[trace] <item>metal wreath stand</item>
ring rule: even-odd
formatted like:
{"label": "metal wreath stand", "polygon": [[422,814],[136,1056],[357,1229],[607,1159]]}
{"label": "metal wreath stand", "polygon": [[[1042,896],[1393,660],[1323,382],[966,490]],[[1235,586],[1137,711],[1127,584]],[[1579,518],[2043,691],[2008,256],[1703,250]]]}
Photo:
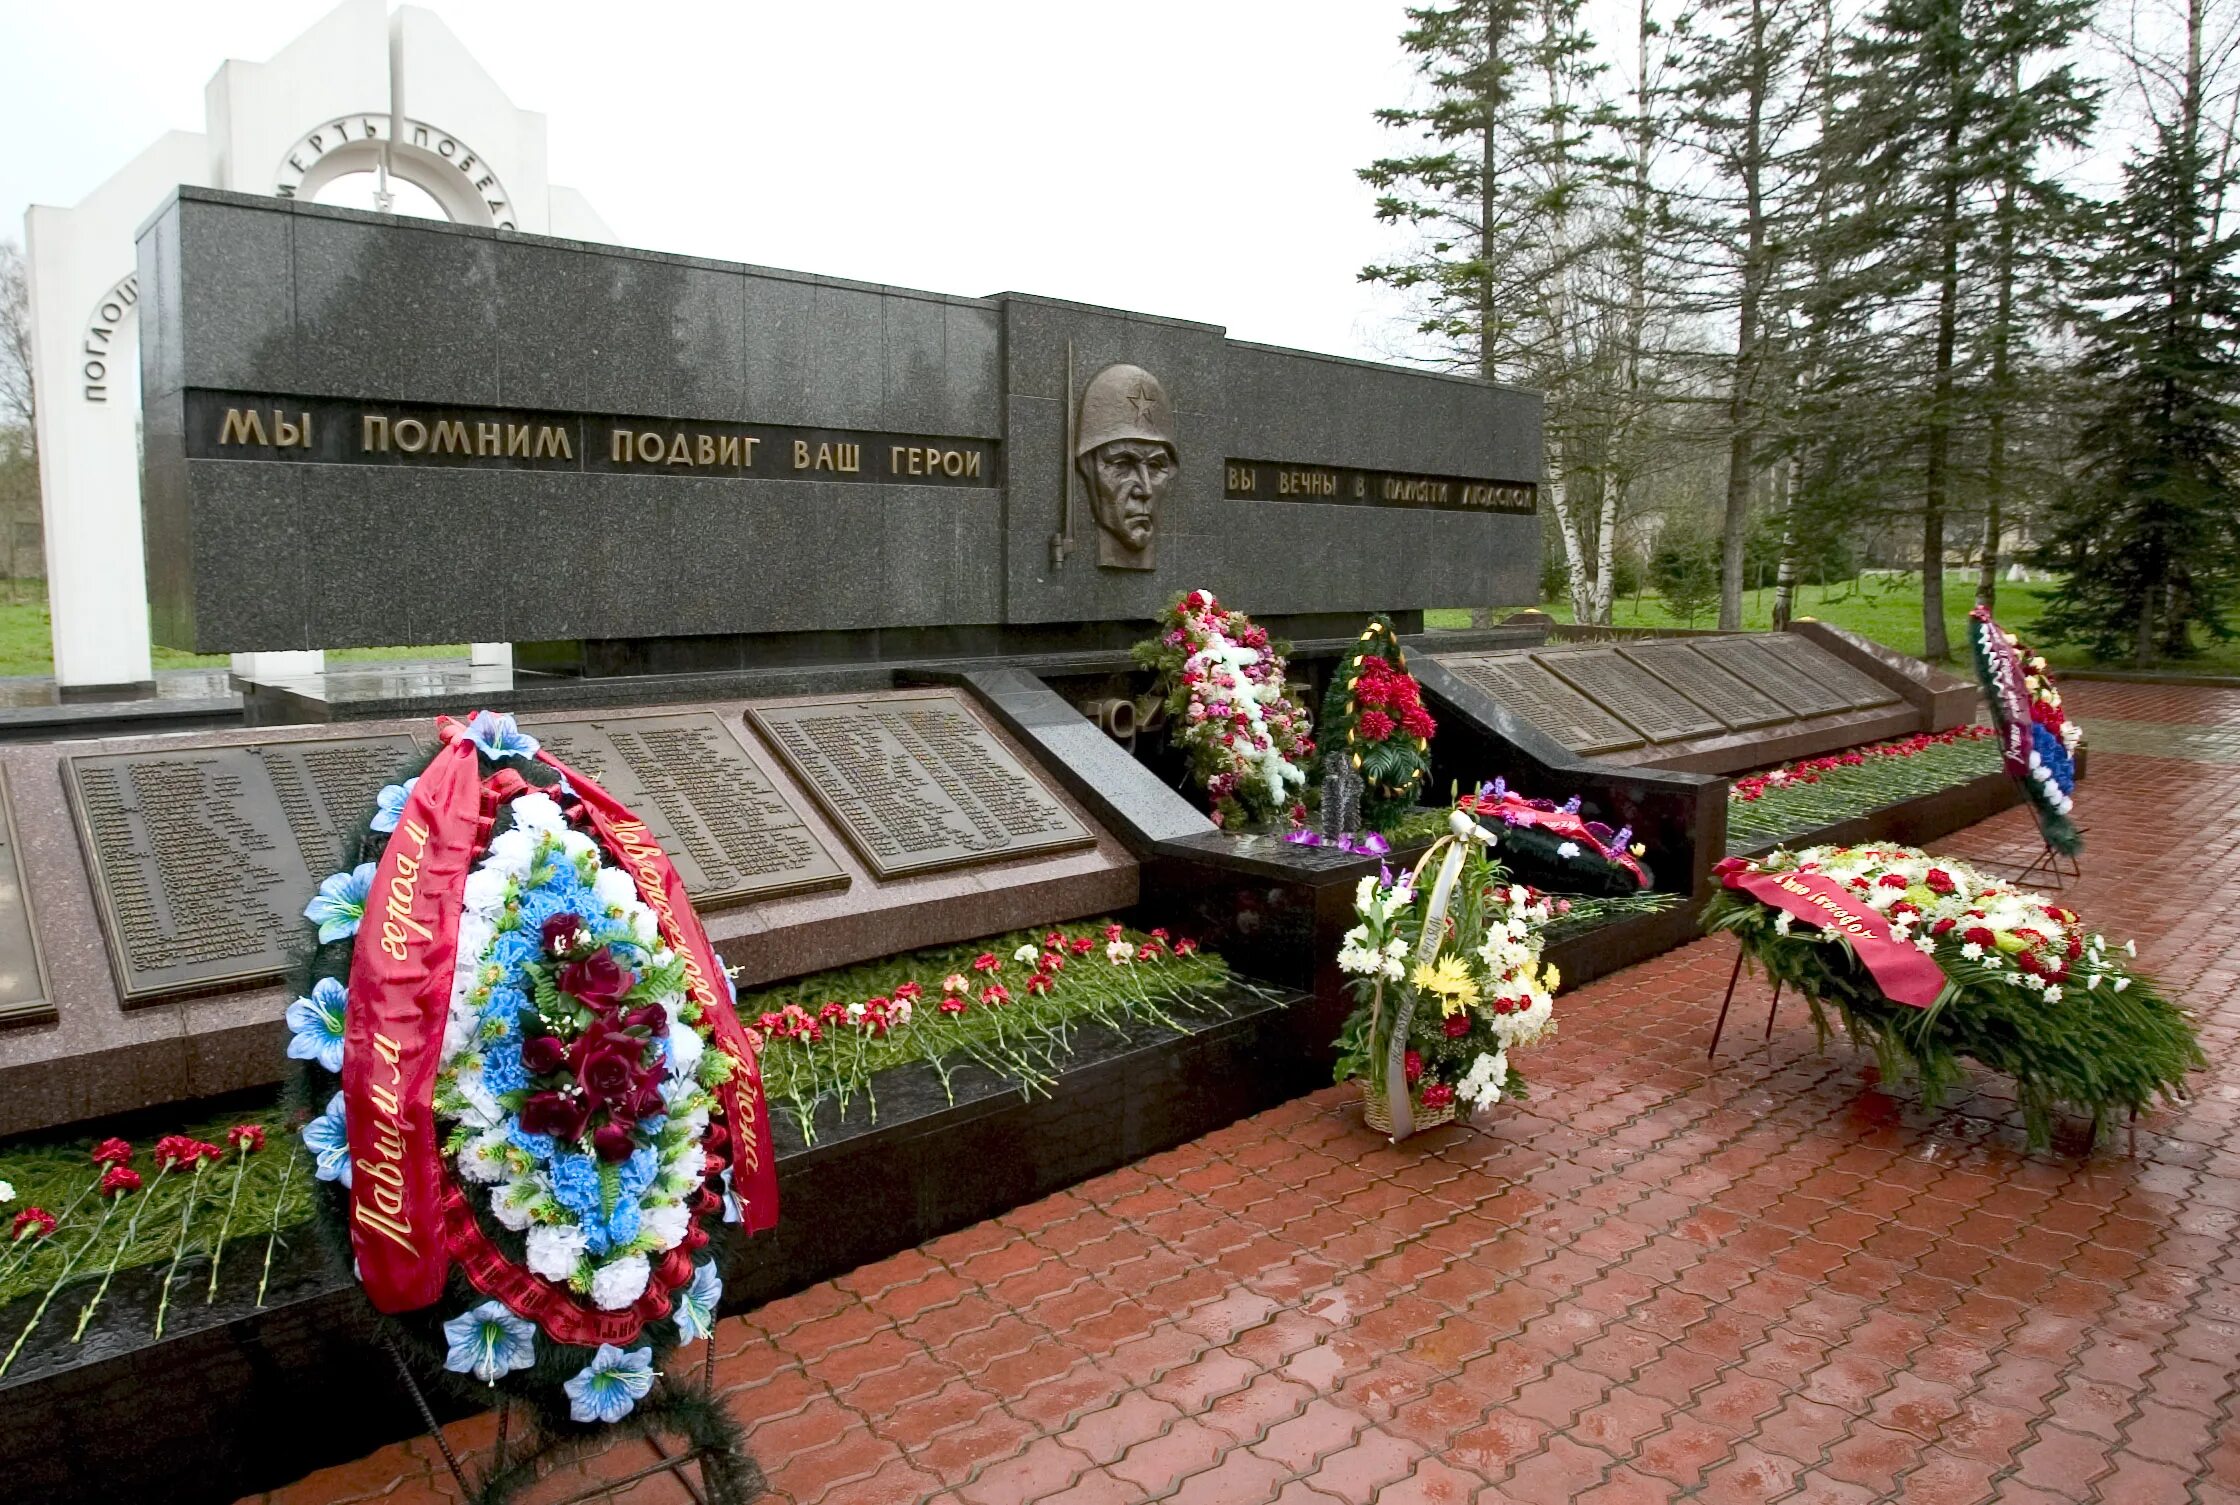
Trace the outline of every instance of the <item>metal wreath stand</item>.
{"label": "metal wreath stand", "polygon": [[[550,1505],[581,1505],[610,1496],[644,1479],[670,1473],[697,1505],[708,1505],[722,1498],[709,1472],[711,1461],[728,1455],[744,1474],[744,1499],[752,1501],[765,1493],[766,1483],[753,1458],[721,1447],[702,1445],[671,1455],[650,1432],[638,1434],[657,1455],[657,1461],[628,1474],[599,1482]],[[480,1489],[470,1480],[464,1464],[446,1436],[423,1389],[393,1335],[384,1328],[379,1336],[464,1500],[495,1505],[512,1494],[517,1485],[492,1494],[494,1483],[506,1472],[511,1400],[502,1396],[497,1403],[497,1429],[490,1469],[485,1472]],[[523,1483],[535,1482],[535,1467],[549,1457],[572,1453],[592,1439],[554,1438],[524,1460],[533,1472]],[[706,1341],[701,1384],[712,1397],[715,1353],[712,1331]],[[685,1470],[694,1463],[699,1464],[697,1485]]]}

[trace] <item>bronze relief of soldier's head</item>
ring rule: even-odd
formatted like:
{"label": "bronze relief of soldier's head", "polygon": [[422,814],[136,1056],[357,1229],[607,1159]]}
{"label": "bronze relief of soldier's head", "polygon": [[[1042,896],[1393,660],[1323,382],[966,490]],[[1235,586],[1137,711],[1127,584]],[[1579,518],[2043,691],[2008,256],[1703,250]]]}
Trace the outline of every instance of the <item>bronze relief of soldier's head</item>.
{"label": "bronze relief of soldier's head", "polygon": [[1099,566],[1146,570],[1155,568],[1159,511],[1179,469],[1172,408],[1158,380],[1137,366],[1121,364],[1104,368],[1090,380],[1080,400],[1073,459],[1087,488],[1099,532]]}

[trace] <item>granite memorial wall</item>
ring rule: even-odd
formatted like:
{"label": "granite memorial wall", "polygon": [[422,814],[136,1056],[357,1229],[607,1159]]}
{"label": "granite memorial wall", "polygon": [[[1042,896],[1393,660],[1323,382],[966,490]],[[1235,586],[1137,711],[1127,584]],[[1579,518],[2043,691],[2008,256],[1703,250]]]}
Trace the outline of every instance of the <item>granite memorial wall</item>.
{"label": "granite memorial wall", "polygon": [[1123,644],[1180,589],[1208,587],[1277,626],[1452,604],[1526,601],[1537,594],[1540,399],[1477,381],[1235,342],[1219,327],[1006,293],[971,299],[183,187],[140,235],[150,588],[158,640],[207,652],[497,640],[524,644],[523,665],[597,672],[729,667],[750,643],[758,661]]}

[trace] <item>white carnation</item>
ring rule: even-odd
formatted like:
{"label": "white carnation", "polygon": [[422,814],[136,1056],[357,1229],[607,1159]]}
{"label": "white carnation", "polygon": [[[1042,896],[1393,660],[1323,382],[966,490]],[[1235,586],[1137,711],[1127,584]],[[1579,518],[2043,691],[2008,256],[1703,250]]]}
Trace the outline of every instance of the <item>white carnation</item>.
{"label": "white carnation", "polygon": [[462,894],[463,907],[469,916],[477,916],[492,924],[502,911],[508,885],[513,875],[503,868],[494,864],[485,864],[469,875],[464,884]]}
{"label": "white carnation", "polygon": [[477,967],[494,939],[495,929],[492,919],[470,908],[460,919],[455,957],[458,965],[471,971]]}
{"label": "white carnation", "polygon": [[539,1225],[529,1231],[526,1242],[526,1262],[533,1272],[555,1282],[566,1282],[574,1275],[585,1252],[586,1242],[584,1231],[575,1225]]}
{"label": "white carnation", "polygon": [[501,1129],[492,1129],[477,1135],[468,1143],[459,1160],[460,1173],[468,1180],[483,1184],[503,1183],[509,1174],[503,1152],[508,1142],[506,1133]]}
{"label": "white carnation", "polygon": [[547,832],[557,835],[566,830],[566,824],[558,804],[548,795],[540,792],[524,794],[513,801],[510,808],[516,826],[535,832]]}
{"label": "white carnation", "polygon": [[655,1240],[659,1249],[667,1251],[683,1241],[689,1229],[690,1215],[688,1208],[679,1202],[648,1209],[642,1214],[641,1231]]}
{"label": "white carnation", "polygon": [[491,1212],[501,1225],[516,1233],[530,1228],[533,1219],[530,1205],[539,1193],[539,1186],[532,1179],[507,1184],[491,1196]]}
{"label": "white carnation", "polygon": [[674,1022],[664,1038],[669,1075],[673,1078],[690,1080],[694,1077],[704,1052],[704,1043],[698,1033],[688,1026]]}
{"label": "white carnation", "polygon": [[532,833],[517,827],[503,832],[491,841],[483,871],[496,871],[507,877],[518,879],[526,877],[534,861],[536,850],[536,838]]}
{"label": "white carnation", "polygon": [[580,863],[585,856],[596,856],[597,844],[586,834],[570,829],[559,832],[559,844],[567,860],[572,863]]}
{"label": "white carnation", "polygon": [[612,1262],[598,1269],[593,1276],[591,1295],[593,1304],[602,1310],[616,1310],[629,1306],[644,1292],[650,1277],[650,1264],[643,1255],[632,1255]]}
{"label": "white carnation", "polygon": [[467,1110],[460,1120],[477,1130],[497,1127],[506,1121],[506,1112],[482,1080],[478,1071],[455,1073],[454,1084],[465,1102]]}
{"label": "white carnation", "polygon": [[604,908],[628,908],[639,903],[639,895],[635,884],[628,874],[619,868],[603,867],[595,879],[592,888],[594,896]]}
{"label": "white carnation", "polygon": [[448,1011],[444,1036],[441,1046],[440,1059],[448,1063],[469,1047],[474,1041],[479,1029],[479,1014],[466,999],[455,978],[454,996]]}

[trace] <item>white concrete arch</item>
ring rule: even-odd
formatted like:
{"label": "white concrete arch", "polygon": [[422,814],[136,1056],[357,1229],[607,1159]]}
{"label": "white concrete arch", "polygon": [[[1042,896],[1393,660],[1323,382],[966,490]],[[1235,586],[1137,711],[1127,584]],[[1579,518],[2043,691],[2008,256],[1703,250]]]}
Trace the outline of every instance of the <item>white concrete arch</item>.
{"label": "white concrete arch", "polygon": [[[135,235],[140,224],[181,183],[309,199],[362,171],[413,184],[453,222],[592,240],[615,238],[579,193],[549,183],[544,117],[518,109],[434,13],[409,4],[391,12],[386,0],[347,0],[265,62],[224,61],[205,89],[206,131],[169,133],[72,208],[33,206],[26,217],[42,496],[56,679],[66,689],[145,684],[152,679],[139,492]],[[264,674],[315,669],[321,654],[237,656],[238,672]]]}

